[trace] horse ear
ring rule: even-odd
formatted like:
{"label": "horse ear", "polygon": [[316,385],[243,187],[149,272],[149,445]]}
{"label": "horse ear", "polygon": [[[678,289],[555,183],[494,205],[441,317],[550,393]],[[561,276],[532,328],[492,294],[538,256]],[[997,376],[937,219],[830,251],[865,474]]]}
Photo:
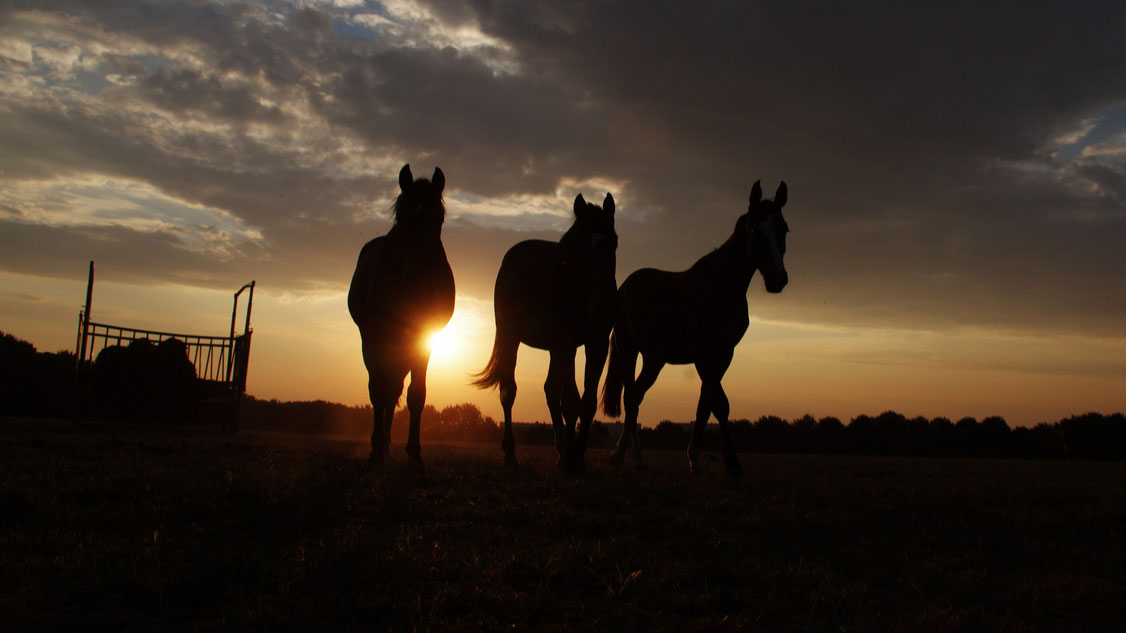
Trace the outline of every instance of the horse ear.
{"label": "horse ear", "polygon": [[574,215],[579,216],[581,212],[585,210],[586,202],[581,193],[577,195],[577,196],[574,202]]}
{"label": "horse ear", "polygon": [[786,203],[788,195],[787,184],[782,180],[774,198],[774,204],[776,208],[781,209]]}
{"label": "horse ear", "polygon": [[403,166],[399,175],[399,183],[402,191],[407,191],[413,183],[414,180],[408,163]]}
{"label": "horse ear", "polygon": [[441,194],[444,189],[445,181],[444,174],[440,168],[436,167],[432,178],[432,183],[438,194]]}
{"label": "horse ear", "polygon": [[607,193],[606,197],[603,204],[603,209],[611,215],[613,215],[615,211],[615,202],[611,194]]}
{"label": "horse ear", "polygon": [[750,207],[752,208],[758,205],[762,198],[762,194],[761,181],[756,180],[752,188],[750,195]]}

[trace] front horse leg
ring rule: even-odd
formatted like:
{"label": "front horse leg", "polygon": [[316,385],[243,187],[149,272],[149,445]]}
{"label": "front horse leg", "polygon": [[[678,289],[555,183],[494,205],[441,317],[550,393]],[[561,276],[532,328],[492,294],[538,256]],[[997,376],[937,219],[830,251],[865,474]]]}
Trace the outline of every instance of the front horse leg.
{"label": "front horse leg", "polygon": [[429,354],[417,356],[411,369],[411,380],[408,388],[407,403],[410,415],[410,423],[406,450],[410,465],[417,467],[422,467],[420,435],[420,428],[421,416],[425,405],[426,389],[426,375],[429,358]]}
{"label": "front horse leg", "polygon": [[701,387],[696,416],[693,426],[691,437],[687,451],[691,474],[701,474],[704,470],[700,456],[704,442],[706,425],[711,412],[708,399],[709,390],[705,382],[701,382]]}
{"label": "front horse leg", "polygon": [[729,366],[733,355],[733,349],[718,353],[708,362],[696,363],[696,369],[702,380],[701,393],[701,403],[706,398],[707,404],[716,418],[719,425],[722,442],[722,452],[729,476],[738,477],[742,475],[743,470],[736,453],[735,447],[730,434],[729,423],[729,402],[721,384],[721,379]]}
{"label": "front horse leg", "polygon": [[722,445],[722,452],[726,465],[726,473],[732,477],[740,477],[743,473],[743,469],[737,455],[736,449],[730,433],[728,415],[729,417],[729,405],[727,397],[718,379],[714,386],[711,397],[714,403],[712,409],[717,419],[721,435]]}
{"label": "front horse leg", "polygon": [[[567,425],[564,414],[566,395],[566,382],[565,372],[566,364],[564,360],[565,352],[554,350],[550,351],[550,358],[548,374],[544,384],[544,392],[552,423],[557,454],[556,467],[563,471],[565,464],[565,456],[569,442]],[[572,358],[572,375],[571,382],[573,382],[573,355]]]}
{"label": "front horse leg", "polygon": [[375,466],[380,466],[385,463],[389,453],[388,447],[384,441],[385,433],[385,415],[386,407],[379,405],[373,405],[373,430],[371,436],[371,451],[369,455],[368,462]]}
{"label": "front horse leg", "polygon": [[607,354],[609,340],[608,336],[588,343],[584,346],[586,357],[584,369],[584,387],[580,405],[578,433],[569,463],[571,469],[576,472],[585,471],[585,452],[588,447],[589,437],[589,430],[596,413],[598,398],[597,392]]}
{"label": "front horse leg", "polygon": [[369,373],[368,391],[373,411],[373,428],[371,436],[371,452],[369,456],[369,463],[376,465],[381,465],[386,462],[389,455],[391,424],[396,403],[401,395],[402,383],[401,379],[396,380],[385,372],[377,369]]}
{"label": "front horse leg", "polygon": [[576,463],[576,454],[581,462],[581,454],[576,433],[576,424],[581,412],[581,398],[575,378],[575,350],[571,350],[568,354],[565,354],[560,377],[562,388],[561,410],[565,424],[566,444],[563,456],[563,471],[569,474],[576,474],[581,470]]}

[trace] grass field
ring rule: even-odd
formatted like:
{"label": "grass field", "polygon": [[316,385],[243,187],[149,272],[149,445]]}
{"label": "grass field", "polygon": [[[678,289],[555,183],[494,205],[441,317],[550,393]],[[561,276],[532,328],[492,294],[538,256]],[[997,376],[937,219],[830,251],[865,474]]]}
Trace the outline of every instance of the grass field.
{"label": "grass field", "polygon": [[412,630],[494,631],[587,630],[936,631],[969,630],[1070,631],[1118,630],[1126,620],[1126,463],[1101,463],[743,455],[746,477],[729,481],[714,458],[713,473],[690,478],[682,452],[649,452],[649,471],[609,468],[604,450],[592,452],[586,476],[568,480],[555,472],[549,448],[518,448],[522,463],[515,472],[502,468],[500,447],[424,445],[425,472],[408,471],[399,445],[393,463],[377,471],[366,467],[366,445],[295,437],[241,436],[0,420],[0,611],[4,630]]}

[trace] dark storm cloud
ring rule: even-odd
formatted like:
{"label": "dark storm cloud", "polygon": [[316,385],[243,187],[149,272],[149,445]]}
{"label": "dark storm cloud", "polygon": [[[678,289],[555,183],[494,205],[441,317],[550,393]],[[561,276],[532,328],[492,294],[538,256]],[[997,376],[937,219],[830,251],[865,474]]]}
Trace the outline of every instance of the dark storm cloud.
{"label": "dark storm cloud", "polygon": [[582,102],[581,96],[567,91],[564,86],[538,82],[522,76],[497,75],[483,61],[448,50],[394,50],[375,54],[343,70],[327,87],[332,101],[323,100],[317,105],[329,121],[346,127],[374,146],[389,145],[408,155],[433,156],[445,170],[458,174],[459,187],[484,195],[511,193],[551,193],[562,177],[591,177],[599,174],[598,164],[583,166],[584,157],[597,149],[603,129]]}
{"label": "dark storm cloud", "polygon": [[[1050,140],[1126,99],[1126,48],[1117,44],[1125,25],[1120,4],[1093,12],[1062,4],[1010,8],[942,5],[932,11],[810,7],[792,3],[745,3],[718,16],[715,6],[648,3],[597,5],[551,17],[526,5],[482,8],[482,22],[491,33],[515,44],[529,66],[547,68],[556,82],[579,83],[624,108],[640,102],[667,138],[664,154],[610,157],[602,166],[608,174],[630,176],[644,170],[656,175],[633,189],[627,204],[656,207],[659,221],[637,229],[658,232],[645,238],[664,259],[684,238],[674,214],[718,203],[722,191],[733,202],[758,175],[788,178],[791,188],[793,292],[782,300],[783,316],[822,313],[821,321],[848,320],[885,324],[1068,325],[1114,331],[1126,308],[1120,282],[1126,259],[1118,247],[1124,234],[1122,199],[1081,191],[1079,177],[1100,182],[1102,192],[1121,187],[1121,174],[1103,164],[1069,169],[1053,165],[1048,154]],[[701,178],[714,188],[706,204],[685,198],[685,180]],[[629,251],[634,233],[621,229],[624,261],[659,266],[658,257]],[[725,218],[707,226],[716,244],[724,235]],[[1067,216],[1084,212],[1100,221],[1069,223]],[[778,312],[764,300],[763,312]]]}
{"label": "dark storm cloud", "polygon": [[217,118],[233,121],[252,121],[271,124],[280,123],[285,118],[279,107],[262,106],[252,87],[245,85],[225,86],[219,78],[205,75],[195,70],[161,68],[144,78],[141,84],[141,92],[155,105],[171,113],[188,110],[195,110]]}
{"label": "dark storm cloud", "polygon": [[[846,6],[817,3],[616,3],[432,2],[426,25],[391,15],[389,31],[371,30],[366,38],[335,36],[332,24],[351,20],[358,9],[322,7],[275,11],[274,5],[181,3],[50,3],[101,42],[130,41],[151,52],[118,50],[102,55],[100,63],[136,80],[90,101],[30,100],[2,103],[3,179],[44,178],[89,171],[145,181],[172,196],[224,210],[262,232],[245,265],[273,266],[278,283],[299,287],[346,283],[358,244],[387,225],[369,219],[394,192],[394,172],[357,174],[341,162],[346,142],[368,159],[442,166],[453,190],[488,197],[553,194],[565,182],[619,182],[619,280],[638,266],[682,268],[725,239],[745,205],[751,184],[760,177],[769,193],[783,177],[789,184],[791,286],[783,296],[752,301],[759,315],[820,322],[932,327],[1093,328],[1117,333],[1126,311],[1120,272],[1126,269],[1126,191],[1121,144],[1069,159],[1056,154],[1055,141],[1126,102],[1125,7],[1109,2],[1096,7],[1044,2],[999,6],[945,3],[935,7]],[[468,217],[447,226],[447,242],[462,291],[486,298],[503,249],[528,233],[487,231]],[[162,116],[207,119],[242,130],[253,124],[269,133],[161,135],[113,107],[113,99],[147,104]],[[478,29],[495,44],[452,46],[432,29]],[[313,162],[277,139],[332,157]]]}

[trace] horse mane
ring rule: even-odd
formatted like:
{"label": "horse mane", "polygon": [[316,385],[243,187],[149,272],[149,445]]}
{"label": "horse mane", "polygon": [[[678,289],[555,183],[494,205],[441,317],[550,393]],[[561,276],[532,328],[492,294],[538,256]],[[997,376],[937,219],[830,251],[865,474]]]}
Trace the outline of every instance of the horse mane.
{"label": "horse mane", "polygon": [[747,216],[740,216],[735,229],[725,242],[697,260],[687,271],[711,278],[718,274],[731,279],[740,285],[748,285],[755,269],[746,267],[737,254],[741,241],[748,239],[746,232],[742,230],[742,224]]}

